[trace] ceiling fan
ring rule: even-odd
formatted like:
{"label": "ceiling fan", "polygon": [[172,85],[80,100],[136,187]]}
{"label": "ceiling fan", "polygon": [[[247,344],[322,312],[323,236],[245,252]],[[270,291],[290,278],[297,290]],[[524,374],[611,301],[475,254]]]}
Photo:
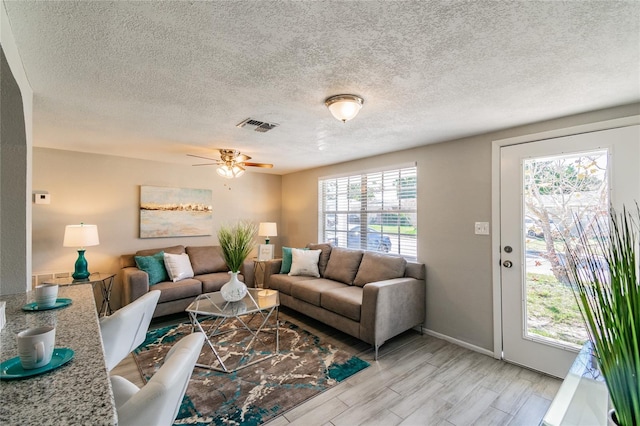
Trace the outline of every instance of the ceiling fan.
{"label": "ceiling fan", "polygon": [[251,167],[272,168],[273,164],[248,162],[252,158],[234,149],[220,149],[220,159],[211,158],[192,154],[186,154],[189,156],[214,161],[211,163],[194,164],[194,166],[199,166],[218,165],[217,172],[220,176],[230,179],[241,176],[245,171],[245,167]]}

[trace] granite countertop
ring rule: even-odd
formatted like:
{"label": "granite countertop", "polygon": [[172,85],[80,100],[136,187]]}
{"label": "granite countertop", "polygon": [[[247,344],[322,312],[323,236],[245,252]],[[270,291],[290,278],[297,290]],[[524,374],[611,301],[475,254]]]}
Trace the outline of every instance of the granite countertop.
{"label": "granite countertop", "polygon": [[75,425],[79,424],[106,425],[117,424],[117,414],[105,361],[92,286],[88,284],[60,287],[58,298],[72,298],[72,305],[59,309],[37,312],[25,312],[20,308],[34,300],[33,292],[17,295],[1,296],[0,300],[6,301],[6,315],[7,323],[0,333],[0,362],[17,356],[16,333],[28,328],[46,325],[56,325],[56,347],[68,347],[75,351],[74,359],[57,369],[34,377],[18,380],[0,381],[0,425]]}

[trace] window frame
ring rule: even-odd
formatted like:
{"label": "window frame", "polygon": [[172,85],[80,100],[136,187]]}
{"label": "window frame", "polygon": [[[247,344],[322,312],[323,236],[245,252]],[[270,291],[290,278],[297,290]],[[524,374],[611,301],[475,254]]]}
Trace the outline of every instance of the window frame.
{"label": "window frame", "polygon": [[[409,260],[416,261],[418,256],[417,250],[418,230],[417,224],[418,188],[418,175],[416,162],[386,168],[319,177],[318,182],[318,241],[329,242],[336,246],[384,252],[402,256]],[[368,230],[363,234],[362,229]]]}

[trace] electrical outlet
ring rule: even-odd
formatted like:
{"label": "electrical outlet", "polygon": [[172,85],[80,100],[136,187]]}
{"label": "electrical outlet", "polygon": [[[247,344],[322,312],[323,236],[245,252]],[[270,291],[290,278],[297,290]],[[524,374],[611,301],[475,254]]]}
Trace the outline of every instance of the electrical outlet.
{"label": "electrical outlet", "polygon": [[489,229],[489,222],[475,222],[475,234],[478,235],[488,235],[490,234]]}

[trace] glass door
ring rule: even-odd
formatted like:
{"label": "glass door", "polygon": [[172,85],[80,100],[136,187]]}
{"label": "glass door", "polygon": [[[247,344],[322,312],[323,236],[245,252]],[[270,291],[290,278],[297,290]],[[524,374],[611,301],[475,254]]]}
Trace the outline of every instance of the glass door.
{"label": "glass door", "polygon": [[640,199],[640,175],[638,168],[640,157],[640,136],[638,125],[623,128],[528,143],[501,148],[501,265],[503,328],[503,355],[505,359],[558,377],[564,377],[580,348],[588,337],[565,270],[566,261],[565,242],[574,238],[580,225],[586,229],[598,220],[606,225],[609,206],[631,205]]}

